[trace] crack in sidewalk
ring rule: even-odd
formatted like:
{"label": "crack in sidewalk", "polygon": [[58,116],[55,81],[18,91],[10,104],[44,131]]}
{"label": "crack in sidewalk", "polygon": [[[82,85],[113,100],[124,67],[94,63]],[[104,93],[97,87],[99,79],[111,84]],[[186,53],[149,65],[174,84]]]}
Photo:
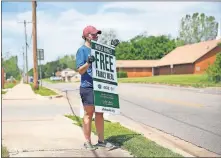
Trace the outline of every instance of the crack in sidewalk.
{"label": "crack in sidewalk", "polygon": [[23,119],[25,120],[5,120],[1,122],[23,122],[36,121],[34,122],[43,121],[54,121],[54,119],[28,119],[30,120],[26,119],[27,120]]}
{"label": "crack in sidewalk", "polygon": [[81,152],[87,149],[80,148],[82,149],[67,148],[60,148],[58,149],[28,149],[18,150],[12,151],[14,150],[9,151],[10,154],[15,155],[20,154],[18,153],[33,152],[41,152],[50,151],[54,152],[59,151],[57,152],[62,151],[73,151],[77,152],[81,151]]}

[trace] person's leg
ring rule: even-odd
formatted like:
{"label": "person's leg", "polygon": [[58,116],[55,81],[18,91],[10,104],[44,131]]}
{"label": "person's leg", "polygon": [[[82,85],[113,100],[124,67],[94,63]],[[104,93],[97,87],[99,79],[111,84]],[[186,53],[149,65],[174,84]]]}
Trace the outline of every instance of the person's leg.
{"label": "person's leg", "polygon": [[94,150],[97,149],[91,143],[91,127],[92,119],[94,111],[93,100],[93,89],[91,88],[82,88],[81,86],[80,91],[80,93],[82,101],[84,108],[84,113],[83,124],[83,128],[84,134],[86,141],[84,144],[85,149]]}
{"label": "person's leg", "polygon": [[94,111],[94,106],[92,105],[88,105],[84,106],[84,112],[83,125],[84,135],[87,142],[91,142],[91,127],[92,119]]}
{"label": "person's leg", "polygon": [[95,116],[95,123],[96,129],[98,136],[98,141],[103,142],[104,140],[104,120],[103,113],[97,113],[96,111]]}
{"label": "person's leg", "polygon": [[96,129],[98,136],[98,144],[97,142],[96,146],[105,147],[110,149],[114,148],[114,145],[105,141],[104,140],[104,120],[103,113],[100,113],[96,112],[95,115],[95,123]]}

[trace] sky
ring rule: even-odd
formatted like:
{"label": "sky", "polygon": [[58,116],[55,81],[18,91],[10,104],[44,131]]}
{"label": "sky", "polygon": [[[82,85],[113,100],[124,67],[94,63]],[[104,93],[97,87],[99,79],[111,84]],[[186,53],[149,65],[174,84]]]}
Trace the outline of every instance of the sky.
{"label": "sky", "polygon": [[[187,14],[192,14],[196,12],[200,13],[204,13],[208,16],[214,16],[217,21],[221,21],[221,2],[176,2],[172,1],[162,2],[155,2],[151,1],[143,2],[133,2],[127,1],[129,2],[38,2],[37,7],[37,47],[43,49],[45,53],[45,59],[42,63],[55,60],[59,57],[66,55],[75,55],[82,42],[82,30],[88,25],[92,25],[104,31],[110,29],[115,29],[117,36],[122,42],[128,40],[141,33],[145,32],[149,35],[170,35],[177,38],[181,19]],[[27,21],[32,22],[32,6],[31,2],[2,2],[2,52],[3,56],[7,55],[18,55],[19,63],[19,67],[23,67],[22,48],[25,44],[24,29],[24,24],[19,22]],[[32,23],[27,23],[27,40],[29,45],[28,52],[28,61],[29,69],[33,67],[32,40]]]}

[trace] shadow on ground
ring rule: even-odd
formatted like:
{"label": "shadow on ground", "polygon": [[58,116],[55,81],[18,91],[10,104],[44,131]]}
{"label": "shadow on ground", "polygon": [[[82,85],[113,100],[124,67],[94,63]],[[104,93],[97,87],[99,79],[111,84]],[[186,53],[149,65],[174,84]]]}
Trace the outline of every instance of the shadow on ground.
{"label": "shadow on ground", "polygon": [[112,136],[109,137],[105,140],[107,141],[114,144],[115,146],[120,147],[124,145],[122,144],[124,144],[128,141],[135,137],[135,136],[139,136],[141,134],[124,134],[126,135],[122,135]]}

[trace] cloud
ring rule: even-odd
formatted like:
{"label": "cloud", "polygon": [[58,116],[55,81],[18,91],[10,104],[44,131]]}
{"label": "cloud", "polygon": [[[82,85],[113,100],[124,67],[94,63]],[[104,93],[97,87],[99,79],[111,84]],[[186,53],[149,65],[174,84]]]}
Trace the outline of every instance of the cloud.
{"label": "cloud", "polygon": [[[128,40],[136,35],[145,31],[150,35],[170,34],[175,38],[178,34],[180,19],[187,14],[190,14],[194,12],[203,12],[207,15],[211,15],[215,16],[217,20],[221,18],[220,13],[220,3],[212,3],[194,2],[117,2],[112,3],[107,3],[98,7],[97,11],[92,14],[85,13],[83,8],[77,10],[71,7],[67,7],[67,3],[64,3],[61,7],[67,9],[55,13],[51,10],[39,10],[37,13],[37,22],[38,48],[43,48],[45,52],[45,62],[57,59],[58,56],[62,56],[66,54],[75,54],[82,41],[82,31],[85,26],[89,25],[93,25],[100,29],[106,29],[111,28],[116,30],[118,37],[122,40]],[[23,24],[17,22],[25,20],[32,21],[32,14],[30,10],[22,13],[4,13],[2,17],[3,53],[10,50],[15,54],[19,52],[24,44],[24,28]],[[28,52],[29,60],[29,68],[33,66],[32,44],[31,44]],[[30,41],[32,29],[32,24],[27,24],[28,42]],[[57,5],[58,4],[54,4],[50,6]]]}

